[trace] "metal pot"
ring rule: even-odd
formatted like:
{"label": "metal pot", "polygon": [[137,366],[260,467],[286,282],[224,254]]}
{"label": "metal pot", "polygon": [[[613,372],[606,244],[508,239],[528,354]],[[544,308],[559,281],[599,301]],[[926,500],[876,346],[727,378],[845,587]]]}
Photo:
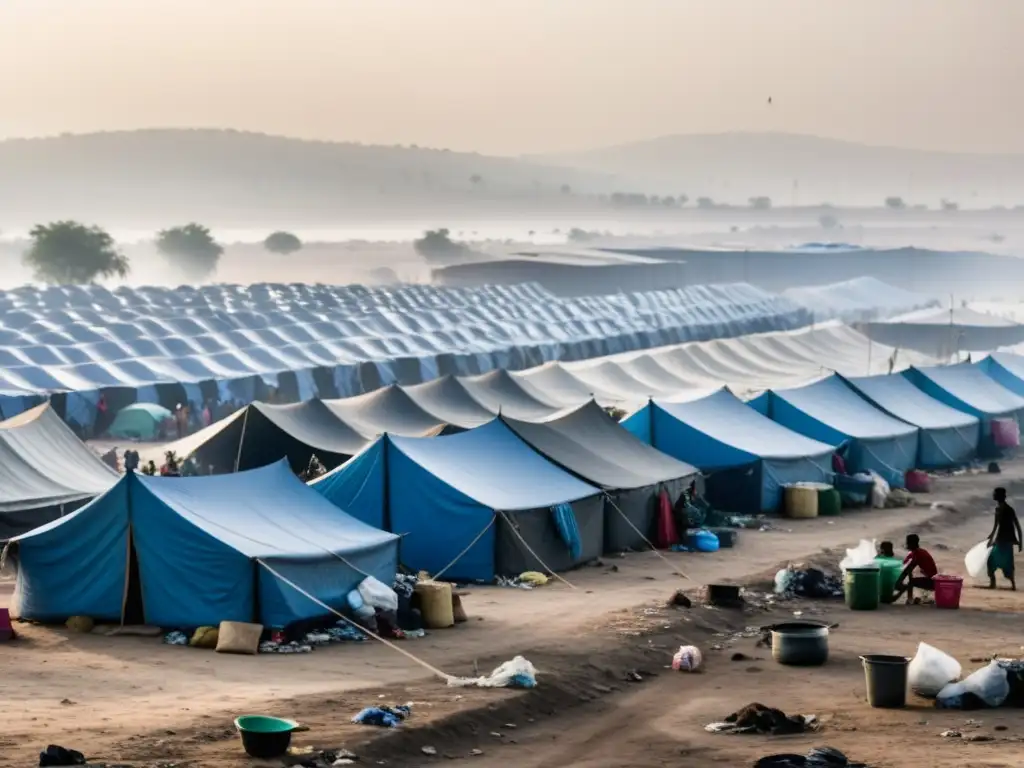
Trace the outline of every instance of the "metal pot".
{"label": "metal pot", "polygon": [[772,655],[777,663],[794,666],[819,666],[825,664],[828,658],[828,646],[829,626],[811,622],[788,622],[766,627],[771,631]]}

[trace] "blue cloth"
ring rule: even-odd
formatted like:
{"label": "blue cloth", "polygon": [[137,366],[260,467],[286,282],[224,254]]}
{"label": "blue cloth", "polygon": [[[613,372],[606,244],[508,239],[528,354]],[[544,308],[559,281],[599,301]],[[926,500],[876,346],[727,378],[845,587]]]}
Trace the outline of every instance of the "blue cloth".
{"label": "blue cloth", "polygon": [[577,560],[581,557],[582,545],[581,537],[574,512],[570,504],[563,503],[550,508],[559,534],[569,550],[573,560]]}
{"label": "blue cloth", "polygon": [[411,713],[409,706],[401,705],[394,707],[369,707],[362,710],[353,718],[352,723],[390,728],[398,727]]}

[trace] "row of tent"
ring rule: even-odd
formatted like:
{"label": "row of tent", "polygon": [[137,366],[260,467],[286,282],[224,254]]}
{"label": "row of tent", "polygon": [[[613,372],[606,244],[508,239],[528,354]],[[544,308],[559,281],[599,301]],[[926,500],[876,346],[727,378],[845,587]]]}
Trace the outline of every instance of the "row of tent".
{"label": "row of tent", "polygon": [[255,401],[267,387],[285,391],[291,400],[352,396],[390,383],[415,384],[447,374],[472,375],[500,368],[523,369],[553,360],[578,360],[685,342],[802,327],[811,315],[791,301],[745,284],[561,299],[534,285],[458,289],[412,285],[374,289],[351,286],[219,286],[171,289],[29,288],[0,293],[0,408],[7,417],[43,394],[65,393],[68,416],[86,430],[93,425],[99,390],[120,390],[117,400],[156,402],[171,408],[183,398]]}
{"label": "row of tent", "polygon": [[727,510],[775,509],[785,483],[830,479],[832,453],[845,446],[852,468],[892,473],[930,462],[947,467],[972,458],[996,418],[1019,419],[1024,408],[1024,361],[999,355],[982,364],[908,370],[898,375],[849,379],[834,375],[800,388],[773,390],[747,404],[723,388],[698,395],[656,398],[619,424],[594,402],[550,418],[530,422],[502,415],[472,429],[430,437],[384,434],[348,461],[306,487],[282,460],[261,468],[219,476],[188,478],[125,476],[88,505],[12,540],[8,556],[18,567],[15,608],[22,617],[53,621],[79,612],[103,619],[139,620],[165,626],[194,626],[230,618],[277,626],[323,614],[321,603],[342,606],[345,592],[368,573],[386,581],[398,563],[461,580],[485,580],[535,569],[565,570],[607,552],[645,546],[657,515],[701,472],[706,474],[709,501]]}

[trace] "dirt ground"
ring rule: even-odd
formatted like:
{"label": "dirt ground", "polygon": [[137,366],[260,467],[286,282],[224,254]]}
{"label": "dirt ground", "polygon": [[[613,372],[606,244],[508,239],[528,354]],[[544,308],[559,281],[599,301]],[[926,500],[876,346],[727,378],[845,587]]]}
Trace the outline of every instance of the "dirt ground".
{"label": "dirt ground", "polygon": [[[244,756],[231,724],[237,714],[262,713],[294,717],[311,729],[294,737],[296,746],[347,747],[369,765],[426,766],[463,758],[482,768],[529,768],[691,765],[749,765],[760,756],[829,744],[874,767],[1018,766],[1024,726],[1014,710],[973,713],[941,711],[918,699],[901,711],[871,710],[864,701],[863,653],[913,654],[921,639],[953,653],[970,672],[992,655],[1024,656],[1020,631],[1024,594],[966,588],[960,612],[939,611],[932,606],[885,606],[877,612],[850,612],[838,601],[785,601],[770,611],[664,607],[673,590],[728,580],[764,590],[777,567],[793,560],[837,564],[843,549],[863,538],[891,538],[899,549],[906,532],[917,531],[943,571],[963,572],[963,553],[989,533],[992,487],[1002,484],[1015,496],[1024,494],[1024,462],[1012,462],[1000,476],[968,475],[939,479],[922,507],[853,512],[838,518],[777,522],[790,530],[740,533],[736,548],[711,555],[667,553],[671,566],[651,553],[606,558],[600,565],[565,574],[574,587],[557,584],[533,591],[474,586],[465,601],[470,622],[401,646],[449,674],[470,675],[476,663],[482,673],[519,653],[537,665],[539,688],[526,692],[450,688],[395,652],[373,642],[335,646],[298,656],[233,657],[161,644],[160,639],[71,634],[63,629],[18,625],[19,641],[0,648],[4,727],[0,731],[0,766],[35,765],[39,750],[51,742],[81,750],[100,763],[140,766],[262,766]],[[793,611],[839,623],[831,637],[831,659],[824,668],[804,670],[779,666],[751,639],[730,640],[726,633],[791,617]],[[702,727],[754,701],[795,713],[819,715],[821,732],[794,737],[708,735]],[[394,732],[352,725],[349,719],[365,705],[414,702],[412,719]],[[692,643],[704,650],[704,666],[699,674],[674,673],[667,667],[677,646]],[[939,732],[955,726],[990,742],[940,738]],[[0,606],[9,599],[11,582],[0,582]],[[689,582],[672,573],[674,567],[687,572]],[[636,670],[643,682],[628,681]],[[731,661],[737,651],[749,659]]]}

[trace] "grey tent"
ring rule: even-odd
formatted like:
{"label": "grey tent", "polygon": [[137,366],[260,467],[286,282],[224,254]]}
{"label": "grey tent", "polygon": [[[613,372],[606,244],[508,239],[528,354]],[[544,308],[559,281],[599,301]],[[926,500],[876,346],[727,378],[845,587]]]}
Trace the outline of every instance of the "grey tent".
{"label": "grey tent", "polygon": [[381,434],[388,433],[401,436],[416,437],[441,434],[449,426],[444,420],[424,410],[398,385],[390,385],[374,392],[354,397],[323,401],[333,413],[371,441]]}
{"label": "grey tent", "polygon": [[203,470],[211,466],[215,474],[256,469],[287,458],[293,471],[300,472],[307,468],[314,454],[330,469],[363,450],[372,440],[355,429],[335,414],[322,400],[314,399],[288,405],[273,405],[257,402],[240,409],[230,416],[178,441],[139,452],[143,462],[153,460],[159,467],[167,451],[173,451],[179,459],[194,458]]}
{"label": "grey tent", "polygon": [[660,492],[664,490],[673,504],[699,470],[692,466],[669,456],[646,444],[624,429],[593,401],[575,410],[541,423],[520,421],[504,417],[505,423],[522,439],[547,458],[583,480],[604,490],[607,495],[605,515],[605,549],[610,552],[644,548],[653,535]]}
{"label": "grey tent", "polygon": [[448,375],[431,381],[403,388],[408,397],[424,411],[441,421],[460,428],[467,429],[481,425],[493,419],[495,414],[486,408],[474,398],[456,377]]}
{"label": "grey tent", "polygon": [[479,376],[462,378],[461,382],[474,398],[494,413],[499,413],[515,418],[531,420],[546,418],[558,412],[563,406],[549,400],[527,380],[514,377],[503,368]]}
{"label": "grey tent", "polygon": [[0,540],[23,534],[74,510],[92,498],[106,492],[117,482],[120,476],[85,445],[47,404],[43,404],[0,423]]}

